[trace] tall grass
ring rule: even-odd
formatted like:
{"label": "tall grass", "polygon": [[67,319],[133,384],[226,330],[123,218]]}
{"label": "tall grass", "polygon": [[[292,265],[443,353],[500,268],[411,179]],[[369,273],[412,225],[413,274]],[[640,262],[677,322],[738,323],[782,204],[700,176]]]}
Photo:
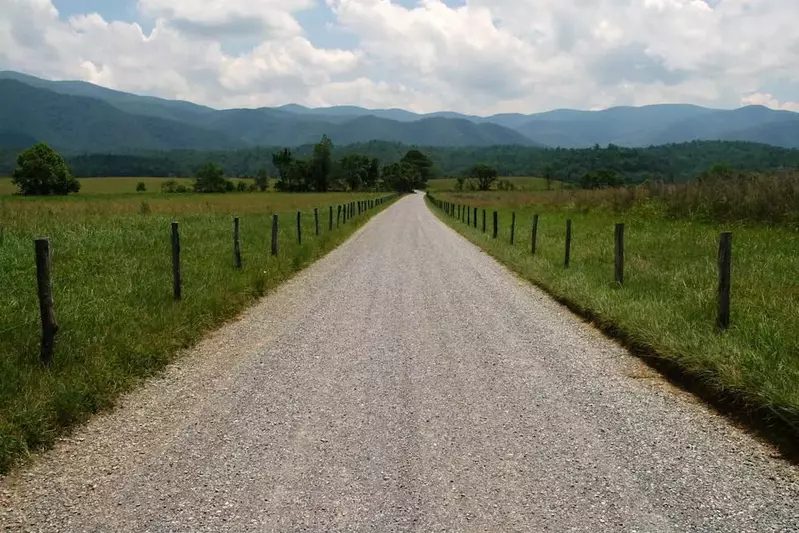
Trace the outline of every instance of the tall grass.
{"label": "tall grass", "polygon": [[[15,198],[0,201],[0,222],[5,234],[0,250],[0,471],[5,471],[17,460],[50,443],[68,427],[113,404],[115,398],[143,378],[159,370],[183,349],[341,242],[378,209],[328,232],[328,206],[377,195],[319,194],[180,195],[142,201],[133,194],[133,200],[109,197],[107,201],[80,198],[48,199]],[[39,361],[39,332],[33,240],[41,235],[51,238],[52,270],[56,313],[60,326],[52,368],[43,368]],[[173,302],[171,284],[170,221],[180,222],[184,289],[184,301]],[[232,215],[241,215],[241,240],[244,268],[236,271],[233,258]],[[279,257],[270,256],[270,232],[272,212],[280,214]],[[314,236],[313,206],[320,206],[321,236]],[[296,239],[296,209],[303,209],[301,246]]]}
{"label": "tall grass", "polygon": [[[603,328],[679,367],[685,375],[699,380],[717,398],[729,400],[758,414],[761,419],[782,420],[799,433],[799,246],[799,232],[792,226],[754,223],[750,220],[791,221],[784,213],[795,213],[796,203],[782,202],[774,209],[761,210],[766,198],[776,201],[784,185],[764,176],[734,189],[712,192],[722,186],[708,182],[667,187],[663,192],[641,187],[631,190],[580,192],[564,203],[562,193],[552,193],[544,202],[530,204],[528,194],[505,195],[509,206],[499,206],[501,199],[494,192],[481,195],[439,195],[443,200],[487,208],[489,229],[486,234],[436,210],[443,220],[512,269],[591,318]],[[716,329],[717,254],[719,233],[733,230],[732,324],[730,330],[721,334]],[[614,280],[614,223],[626,222],[626,266],[624,287],[618,287]],[[566,218],[573,220],[573,244],[570,269],[564,268]],[[540,214],[537,254],[531,255],[532,215]],[[499,212],[500,234],[496,240],[491,237],[491,211]],[[761,191],[757,199],[747,196],[759,179],[775,188]],[[509,231],[512,211],[518,216],[515,244],[510,246]],[[727,205],[742,201],[729,210],[714,211],[716,205]],[[721,218],[737,222],[704,222]],[[653,202],[663,202],[657,209],[651,209]],[[633,202],[625,195],[638,195]]]}

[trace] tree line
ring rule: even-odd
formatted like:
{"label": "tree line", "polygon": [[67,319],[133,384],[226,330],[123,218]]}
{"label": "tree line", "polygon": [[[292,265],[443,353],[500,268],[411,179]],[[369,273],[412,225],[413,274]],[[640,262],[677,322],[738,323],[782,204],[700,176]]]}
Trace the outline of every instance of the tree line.
{"label": "tree line", "polygon": [[[692,179],[718,163],[749,171],[767,171],[799,168],[799,151],[754,143],[726,141],[695,141],[688,143],[638,148],[625,148],[612,145],[582,149],[546,149],[516,146],[501,146],[466,148],[440,147],[415,147],[430,158],[438,176],[454,176],[466,174],[477,164],[482,163],[494,168],[503,176],[548,176],[559,181],[577,183],[588,172],[602,170],[614,171],[623,176],[626,181],[636,183],[651,179],[674,182]],[[128,154],[65,154],[67,163],[75,175],[81,177],[114,176],[151,177],[189,176],[206,161],[214,161],[224,168],[227,175],[235,177],[253,177],[262,169],[272,175],[280,172],[273,154],[283,151],[285,147],[258,147],[241,150],[221,151],[201,151],[181,150],[165,152],[139,152]],[[347,146],[330,146],[332,160],[340,164],[346,155],[358,155],[371,161],[376,159],[383,165],[400,163],[412,147],[393,142],[374,141]],[[0,175],[8,175],[13,171],[18,150],[2,149],[0,153]],[[293,160],[312,159],[316,144],[290,148]],[[351,160],[345,164],[360,171],[366,166],[362,160]],[[343,166],[331,167],[331,174],[339,174]],[[283,164],[284,170],[303,171]]]}
{"label": "tree line", "polygon": [[[272,153],[271,162],[276,171],[275,189],[282,192],[361,191],[359,190],[409,192],[415,189],[423,189],[435,171],[432,160],[419,149],[409,149],[399,161],[382,166],[378,159],[355,153],[346,154],[338,159],[334,158],[332,140],[324,135],[305,159],[287,148]],[[23,195],[66,195],[80,190],[80,182],[75,178],[63,156],[44,143],[38,143],[18,154],[12,176],[12,181]],[[252,175],[236,176],[253,179],[253,183],[248,185],[243,182],[234,185],[224,167],[214,160],[207,160],[190,173],[196,180],[191,188],[172,180],[162,183],[162,192],[172,193],[193,192],[211,193],[267,191],[270,183],[270,173],[266,166],[259,167]],[[137,184],[136,191],[145,191],[144,182]]]}

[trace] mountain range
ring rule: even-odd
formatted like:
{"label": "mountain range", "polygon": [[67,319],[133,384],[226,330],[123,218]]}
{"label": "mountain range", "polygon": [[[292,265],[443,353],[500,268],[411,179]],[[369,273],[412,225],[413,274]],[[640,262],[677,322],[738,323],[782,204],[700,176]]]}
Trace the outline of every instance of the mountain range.
{"label": "mountain range", "polygon": [[22,148],[37,141],[44,141],[61,150],[72,153],[127,153],[145,150],[223,150],[262,146],[298,146],[314,143],[325,133],[339,146],[376,140],[423,146],[478,147],[501,145],[576,148],[613,144],[634,147],[686,142],[694,140],[732,140],[758,142],[789,148],[799,148],[799,114],[754,105],[732,110],[711,109],[692,105],[672,104],[637,107],[616,107],[600,111],[557,110],[534,114],[501,114],[485,117],[448,112],[420,114],[400,109],[371,110],[354,106],[310,108],[294,104],[273,108],[219,110],[187,102],[130,94],[79,81],[49,81],[13,71],[2,71],[0,75],[0,148]]}

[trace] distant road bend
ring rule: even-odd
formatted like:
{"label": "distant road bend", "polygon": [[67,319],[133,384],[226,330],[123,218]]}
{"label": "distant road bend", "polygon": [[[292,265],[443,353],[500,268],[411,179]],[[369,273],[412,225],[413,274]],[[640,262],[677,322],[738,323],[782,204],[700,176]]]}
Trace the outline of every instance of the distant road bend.
{"label": "distant road bend", "polygon": [[674,389],[644,365],[446,227],[425,207],[422,195],[412,195],[380,214],[339,248],[270,295],[238,321],[222,328],[155,380],[126,397],[117,411],[99,417],[0,485],[0,530],[105,532],[252,531],[375,531],[794,532],[799,531],[799,473],[767,446],[733,426],[687,394]]}

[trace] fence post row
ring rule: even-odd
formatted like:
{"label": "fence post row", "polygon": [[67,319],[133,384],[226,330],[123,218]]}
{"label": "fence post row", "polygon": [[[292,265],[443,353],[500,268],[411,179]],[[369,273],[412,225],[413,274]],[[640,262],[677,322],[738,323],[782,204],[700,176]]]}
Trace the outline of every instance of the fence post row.
{"label": "fence post row", "polygon": [[242,269],[242,262],[240,246],[240,221],[239,217],[235,217],[234,220],[233,234],[234,248],[234,257],[235,265],[237,269]]}
{"label": "fence post row", "polygon": [[718,308],[717,325],[720,330],[725,330],[729,328],[730,322],[731,292],[731,273],[732,251],[732,232],[725,232],[720,235],[718,257],[719,276],[718,297]]}
{"label": "fence post row", "polygon": [[571,239],[572,235],[572,223],[571,219],[567,219],[566,224],[566,230],[565,253],[565,267],[569,269],[570,263]]}
{"label": "fence post row", "polygon": [[173,288],[174,298],[176,301],[182,299],[182,279],[180,255],[181,250],[180,245],[179,226],[178,222],[171,222],[171,238],[172,256],[173,278]]}
{"label": "fence post row", "polygon": [[614,237],[615,245],[614,249],[615,261],[615,280],[618,285],[622,286],[624,282],[624,232],[625,226],[622,222],[615,225],[615,239]]}
{"label": "fence post row", "polygon": [[278,256],[278,228],[279,220],[277,214],[273,214],[272,222],[271,235],[271,252],[272,256]]}
{"label": "fence post row", "polygon": [[539,215],[534,213],[532,226],[531,245],[531,254],[534,255],[536,254],[537,238],[538,227]]}
{"label": "fence post row", "polygon": [[40,357],[43,364],[50,364],[52,360],[55,338],[57,332],[59,328],[56,321],[52,289],[50,247],[49,240],[43,238],[35,240],[35,256],[37,272],[37,284],[41,321],[41,348]]}
{"label": "fence post row", "polygon": [[514,213],[513,211],[512,216],[510,235],[510,244],[513,245],[514,243],[515,234],[516,216],[515,211]]}

